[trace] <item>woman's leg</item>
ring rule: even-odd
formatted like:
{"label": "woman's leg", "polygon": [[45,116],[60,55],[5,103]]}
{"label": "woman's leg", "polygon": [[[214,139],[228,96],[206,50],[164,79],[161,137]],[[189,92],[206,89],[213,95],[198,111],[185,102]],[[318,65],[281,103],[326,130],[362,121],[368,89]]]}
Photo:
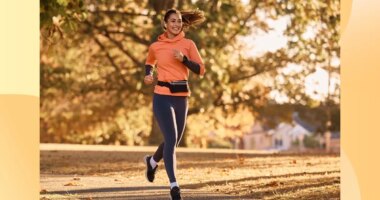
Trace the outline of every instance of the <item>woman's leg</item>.
{"label": "woman's leg", "polygon": [[153,156],[154,161],[158,163],[163,157],[164,143],[163,141],[158,147],[156,151]]}
{"label": "woman's leg", "polygon": [[178,146],[182,138],[185,128],[188,109],[187,97],[176,97],[176,101],[174,103],[175,115],[176,119],[176,123],[177,127],[178,135],[176,146]]}
{"label": "woman's leg", "polygon": [[175,172],[175,161],[176,157],[174,151],[175,153],[175,147],[177,142],[178,134],[175,113],[174,109],[171,104],[172,98],[171,96],[159,95],[155,94],[153,98],[153,110],[159,126],[164,137],[165,142],[163,146],[163,156],[164,158],[166,171],[168,176],[171,183],[176,181]]}
{"label": "woman's leg", "polygon": [[[187,115],[188,109],[187,97],[178,97],[177,96],[178,100],[174,102],[175,117],[176,119],[177,131],[178,135],[177,139],[176,146],[178,146],[180,142],[184,132],[185,128]],[[153,156],[154,161],[158,162],[163,158],[164,142],[162,142],[158,147],[156,151]]]}

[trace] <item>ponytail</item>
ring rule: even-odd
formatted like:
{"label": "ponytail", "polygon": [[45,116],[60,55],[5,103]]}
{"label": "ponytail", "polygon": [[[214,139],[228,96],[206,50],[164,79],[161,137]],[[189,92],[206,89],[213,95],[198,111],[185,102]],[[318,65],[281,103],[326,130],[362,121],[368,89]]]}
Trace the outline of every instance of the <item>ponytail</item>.
{"label": "ponytail", "polygon": [[[205,21],[205,19],[204,12],[200,10],[195,10],[179,11],[175,9],[170,9],[168,10],[167,10],[164,16],[164,22],[167,22],[168,19],[171,14],[176,13],[181,15],[183,24],[183,29],[186,29],[192,26],[198,25]],[[164,30],[166,30],[166,28],[167,27],[163,26]]]}
{"label": "ponytail", "polygon": [[187,28],[193,26],[198,25],[204,22],[205,20],[204,12],[199,10],[194,10],[190,11],[181,11],[181,12],[183,23],[184,28]]}

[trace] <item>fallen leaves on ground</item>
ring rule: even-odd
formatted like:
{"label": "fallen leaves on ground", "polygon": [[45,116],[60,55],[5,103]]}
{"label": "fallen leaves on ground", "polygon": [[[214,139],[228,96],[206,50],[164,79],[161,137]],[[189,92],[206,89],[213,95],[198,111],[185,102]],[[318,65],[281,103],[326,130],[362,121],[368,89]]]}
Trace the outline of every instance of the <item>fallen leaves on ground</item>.
{"label": "fallen leaves on ground", "polygon": [[48,191],[46,189],[42,189],[41,191],[40,189],[40,194],[46,194]]}
{"label": "fallen leaves on ground", "polygon": [[63,185],[66,186],[82,186],[82,185],[76,182],[70,182],[66,184]]}
{"label": "fallen leaves on ground", "polygon": [[[265,200],[286,199],[308,200],[313,199],[340,199],[340,160],[339,155],[302,154],[292,155],[283,155],[279,154],[273,155],[208,154],[203,153],[177,153],[177,178],[184,189],[191,189],[232,195],[242,199],[261,199]],[[145,165],[141,160],[147,152],[113,152],[94,152],[78,153],[68,156],[69,152],[41,152],[41,173],[50,173],[53,169],[56,174],[71,175],[76,174],[90,176],[95,174],[99,176],[114,176],[113,181],[120,181],[122,176],[131,181],[135,181],[144,176]],[[161,160],[156,176],[155,184],[160,185],[168,184],[164,164]],[[79,184],[73,181],[65,186],[78,186]],[[63,155],[66,159],[61,159]]]}

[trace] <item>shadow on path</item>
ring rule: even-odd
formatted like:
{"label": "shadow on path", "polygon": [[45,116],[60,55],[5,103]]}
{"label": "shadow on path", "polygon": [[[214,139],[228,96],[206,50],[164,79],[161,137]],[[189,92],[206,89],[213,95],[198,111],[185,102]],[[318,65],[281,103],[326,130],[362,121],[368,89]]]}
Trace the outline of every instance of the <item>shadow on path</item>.
{"label": "shadow on path", "polygon": [[122,192],[137,191],[156,190],[167,190],[168,188],[169,187],[159,186],[145,186],[143,187],[114,187],[100,188],[82,189],[58,191],[51,191],[46,193],[49,194],[62,194],[73,193],[77,194],[86,193],[94,193],[113,192]]}
{"label": "shadow on path", "polygon": [[[255,180],[264,179],[273,179],[287,177],[297,176],[314,175],[320,175],[334,173],[340,173],[340,171],[336,170],[334,171],[330,171],[316,172],[312,172],[296,173],[279,175],[265,176],[257,176],[247,177],[239,179],[230,180],[226,181],[229,183],[234,183],[238,182]],[[226,182],[225,180],[220,180],[222,181],[212,181],[194,184],[189,184],[183,185],[184,188],[193,189],[201,188],[207,185],[214,185],[225,184]]]}
{"label": "shadow on path", "polygon": [[[46,193],[46,195],[58,195],[77,196],[81,199],[93,199],[106,200],[110,199],[131,200],[165,200],[169,199],[169,192],[168,187],[160,186],[144,186],[142,187],[119,187],[101,188],[85,189],[81,189],[61,191],[51,191]],[[217,194],[208,192],[189,189],[182,189],[182,194],[183,198],[187,199],[202,200],[224,200],[241,199],[241,198],[224,194]],[[249,199],[248,197],[243,199]]]}

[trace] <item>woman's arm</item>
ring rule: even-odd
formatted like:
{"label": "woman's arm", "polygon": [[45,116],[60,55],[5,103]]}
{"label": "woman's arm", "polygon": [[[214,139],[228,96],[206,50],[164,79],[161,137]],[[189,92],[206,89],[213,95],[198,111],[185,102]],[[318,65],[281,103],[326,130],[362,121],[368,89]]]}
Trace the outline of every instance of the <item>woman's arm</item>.
{"label": "woman's arm", "polygon": [[156,60],[152,46],[150,46],[148,52],[148,54],[145,65],[145,73],[144,82],[145,84],[149,84],[153,83],[153,77],[152,73],[153,67],[156,61]]}
{"label": "woman's arm", "polygon": [[182,63],[187,67],[193,72],[197,74],[200,74],[200,64],[196,63],[196,62],[189,60],[184,54]]}
{"label": "woman's arm", "polygon": [[153,67],[151,65],[147,64],[145,66],[145,75],[148,76],[146,75],[151,75],[153,70]]}
{"label": "woman's arm", "polygon": [[189,57],[184,56],[183,63],[188,68],[195,73],[200,75],[203,76],[205,72],[205,69],[203,61],[194,42],[192,40],[191,42],[189,54]]}

